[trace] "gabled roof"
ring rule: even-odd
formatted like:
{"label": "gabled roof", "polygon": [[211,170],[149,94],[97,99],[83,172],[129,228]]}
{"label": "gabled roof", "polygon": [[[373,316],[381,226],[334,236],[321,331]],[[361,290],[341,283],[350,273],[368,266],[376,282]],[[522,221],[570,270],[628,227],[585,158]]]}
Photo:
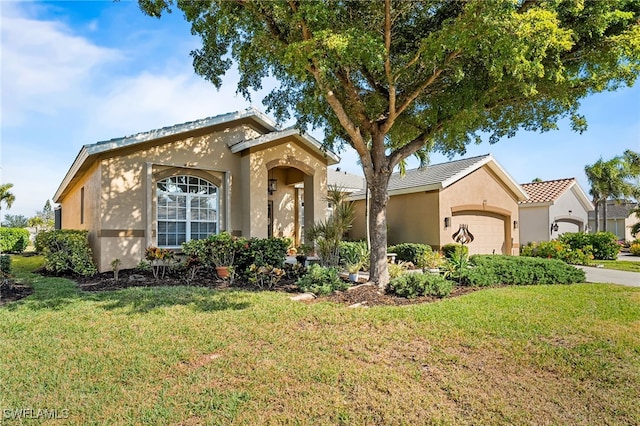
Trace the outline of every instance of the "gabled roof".
{"label": "gabled roof", "polygon": [[521,184],[521,186],[529,196],[529,200],[521,201],[520,204],[523,207],[531,206],[550,205],[554,204],[562,195],[568,191],[572,191],[583,205],[587,211],[593,209],[593,205],[586,194],[579,185],[574,177],[554,180]]}
{"label": "gabled roof", "polygon": [[81,149],[54,196],[54,202],[58,202],[71,183],[78,178],[80,172],[88,167],[96,156],[100,154],[156,140],[212,127],[227,125],[242,121],[247,123],[261,133],[266,133],[268,138],[259,137],[246,142],[253,146],[286,137],[293,136],[315,151],[320,152],[329,159],[329,164],[336,164],[340,160],[334,153],[323,150],[321,144],[312,137],[294,129],[281,130],[274,121],[257,109],[251,107],[241,111],[233,112],[157,129],[139,133],[133,135],[85,145]]}
{"label": "gabled roof", "polygon": [[[430,165],[424,167],[406,171],[403,177],[400,173],[395,173],[391,176],[388,187],[389,195],[395,195],[436,190],[444,189],[475,171],[486,165],[495,173],[514,194],[518,200],[527,200],[527,195],[523,190],[497,162],[490,153],[485,155],[443,163]],[[352,195],[353,199],[364,199],[364,192]]]}
{"label": "gabled roof", "polygon": [[329,160],[329,165],[337,164],[340,160],[338,156],[332,152],[324,149],[321,143],[310,135],[295,128],[288,128],[288,129],[271,132],[260,136],[256,138],[238,142],[230,146],[231,152],[234,153],[238,153],[244,150],[288,137],[293,137],[308,147],[313,151],[325,157]]}

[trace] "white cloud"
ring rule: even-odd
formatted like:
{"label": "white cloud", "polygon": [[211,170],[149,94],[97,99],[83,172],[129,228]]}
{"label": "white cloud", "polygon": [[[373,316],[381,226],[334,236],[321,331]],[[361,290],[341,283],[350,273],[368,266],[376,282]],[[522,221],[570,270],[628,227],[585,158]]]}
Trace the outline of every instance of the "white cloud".
{"label": "white cloud", "polygon": [[5,12],[7,5],[3,5],[3,11],[1,19],[2,85],[2,98],[3,108],[2,123],[3,127],[20,125],[34,112],[53,115],[61,108],[73,107],[75,102],[85,91],[91,80],[103,65],[118,60],[120,56],[116,50],[96,46],[85,39],[77,36],[65,25],[59,22],[34,19],[19,15],[19,10],[14,8]]}

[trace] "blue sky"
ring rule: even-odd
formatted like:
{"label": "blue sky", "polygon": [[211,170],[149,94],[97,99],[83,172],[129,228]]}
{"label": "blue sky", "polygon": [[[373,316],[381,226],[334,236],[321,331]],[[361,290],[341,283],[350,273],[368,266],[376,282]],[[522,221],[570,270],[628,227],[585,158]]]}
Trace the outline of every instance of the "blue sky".
{"label": "blue sky", "polygon": [[[261,101],[267,90],[255,93],[251,104],[235,93],[237,76],[230,72],[219,91],[194,73],[189,52],[199,46],[199,38],[190,35],[190,28],[178,11],[159,20],[143,15],[135,2],[121,1],[14,2],[0,1],[1,32],[0,45],[0,149],[1,183],[14,183],[15,204],[7,213],[32,216],[51,199],[82,145],[246,108],[251,105],[265,111]],[[567,122],[559,123],[561,130],[542,134],[523,132],[494,144],[471,145],[465,157],[490,153],[518,183],[526,183],[537,177],[545,180],[576,177],[586,192],[588,186],[583,170],[601,157],[608,159],[628,149],[640,150],[640,84],[632,88],[592,96],[584,101],[581,111],[589,120],[589,130],[582,135],[572,132]],[[355,154],[349,151],[340,153],[342,170],[361,174]],[[431,163],[449,161],[447,157],[433,153]]]}

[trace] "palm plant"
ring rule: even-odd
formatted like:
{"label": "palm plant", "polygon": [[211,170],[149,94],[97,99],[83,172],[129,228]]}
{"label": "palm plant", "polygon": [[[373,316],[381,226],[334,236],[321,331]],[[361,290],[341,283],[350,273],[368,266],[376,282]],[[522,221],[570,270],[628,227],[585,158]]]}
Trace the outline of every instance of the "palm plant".
{"label": "palm plant", "polygon": [[331,206],[331,215],[327,220],[316,222],[307,232],[307,237],[317,245],[319,255],[321,263],[325,266],[338,266],[340,257],[339,248],[344,235],[352,225],[355,217],[355,213],[353,203],[347,201],[347,194],[344,189],[334,185],[328,187],[326,200]]}

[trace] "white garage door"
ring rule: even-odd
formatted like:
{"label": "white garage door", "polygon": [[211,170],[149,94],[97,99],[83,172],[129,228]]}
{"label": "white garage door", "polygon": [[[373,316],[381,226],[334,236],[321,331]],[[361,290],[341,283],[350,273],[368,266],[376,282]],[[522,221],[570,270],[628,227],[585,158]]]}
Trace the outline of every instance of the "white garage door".
{"label": "white garage door", "polygon": [[452,217],[452,234],[458,230],[460,224],[468,224],[468,230],[474,235],[474,241],[468,245],[469,249],[469,254],[506,254],[505,230],[504,217],[490,213],[480,212],[461,212]]}

